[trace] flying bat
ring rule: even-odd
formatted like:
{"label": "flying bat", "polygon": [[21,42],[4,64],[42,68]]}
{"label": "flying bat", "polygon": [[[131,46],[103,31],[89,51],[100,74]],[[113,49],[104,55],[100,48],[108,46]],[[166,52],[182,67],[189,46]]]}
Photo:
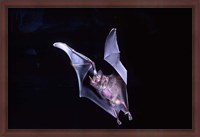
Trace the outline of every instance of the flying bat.
{"label": "flying bat", "polygon": [[[112,28],[107,37],[105,42],[104,55],[104,60],[111,65],[114,69],[115,73],[108,75],[104,75],[102,71],[100,70],[97,72],[95,64],[93,61],[84,55],[76,51],[66,44],[61,42],[57,42],[53,44],[53,46],[62,50],[68,55],[71,61],[71,65],[72,65],[76,73],[78,79],[79,91],[79,97],[85,97],[89,99],[95,103],[107,112],[117,119],[117,122],[119,125],[123,123],[119,120],[119,112],[121,111],[128,115],[129,120],[133,120],[131,114],[129,110],[128,98],[127,87],[127,71],[123,65],[120,60],[120,53],[117,41],[116,30],[116,28]],[[85,80],[89,79],[89,85],[85,84]]]}

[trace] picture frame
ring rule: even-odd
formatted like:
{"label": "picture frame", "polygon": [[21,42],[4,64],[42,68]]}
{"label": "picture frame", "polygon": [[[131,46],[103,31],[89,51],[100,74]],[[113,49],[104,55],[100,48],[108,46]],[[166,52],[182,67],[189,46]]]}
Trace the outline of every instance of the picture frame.
{"label": "picture frame", "polygon": [[[1,107],[1,117],[0,121],[1,125],[1,136],[65,136],[150,136],[175,136],[179,137],[184,136],[199,136],[199,72],[199,0],[180,0],[172,1],[168,0],[162,1],[158,0],[152,1],[148,1],[144,0],[140,1],[133,0],[117,1],[106,1],[102,0],[100,1],[96,1],[86,0],[88,1],[76,0],[77,1],[65,0],[56,1],[50,0],[45,1],[37,0],[31,0],[25,1],[21,0],[17,1],[11,0],[2,0],[1,3]],[[192,97],[192,129],[156,129],[141,129],[137,128],[129,129],[124,128],[122,129],[112,129],[102,128],[100,129],[96,128],[92,129],[88,128],[84,129],[35,129],[13,129],[9,129],[8,120],[8,104],[8,92],[10,88],[8,84],[8,77],[9,73],[7,67],[9,67],[7,63],[8,59],[9,50],[7,48],[9,42],[8,35],[8,25],[9,27],[8,18],[8,14],[9,8],[58,8],[69,8],[100,8],[104,7],[109,8],[145,8],[151,9],[152,8],[188,8],[192,9],[192,59]],[[123,51],[121,54],[123,57]],[[134,103],[132,107],[134,108]],[[134,113],[133,118],[134,120]]]}

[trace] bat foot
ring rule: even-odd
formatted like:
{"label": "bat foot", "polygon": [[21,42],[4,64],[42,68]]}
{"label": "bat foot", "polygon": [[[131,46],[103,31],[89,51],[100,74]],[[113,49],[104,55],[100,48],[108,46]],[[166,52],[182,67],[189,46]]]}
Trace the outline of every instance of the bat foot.
{"label": "bat foot", "polygon": [[117,121],[118,125],[121,125],[122,123],[118,118]]}
{"label": "bat foot", "polygon": [[131,120],[133,119],[131,114],[129,112],[128,114],[128,119]]}

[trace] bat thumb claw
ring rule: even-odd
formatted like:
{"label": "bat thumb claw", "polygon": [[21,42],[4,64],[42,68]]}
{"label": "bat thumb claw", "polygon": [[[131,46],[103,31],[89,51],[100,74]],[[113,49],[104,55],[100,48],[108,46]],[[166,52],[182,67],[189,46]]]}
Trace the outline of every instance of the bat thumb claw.
{"label": "bat thumb claw", "polygon": [[92,82],[94,80],[89,76],[89,78]]}

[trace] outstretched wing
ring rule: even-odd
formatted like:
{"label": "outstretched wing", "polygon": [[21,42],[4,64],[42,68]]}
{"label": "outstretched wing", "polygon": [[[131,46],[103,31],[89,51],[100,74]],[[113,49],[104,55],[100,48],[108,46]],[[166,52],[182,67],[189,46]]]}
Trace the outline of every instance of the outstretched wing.
{"label": "outstretched wing", "polygon": [[117,41],[116,30],[117,29],[113,28],[108,35],[106,39],[104,53],[104,60],[106,60],[117,72],[126,84],[127,84],[127,71],[123,65],[120,60],[120,53]]}
{"label": "outstretched wing", "polygon": [[125,103],[128,109],[129,106],[128,103],[128,94],[126,89],[127,81],[127,71],[125,67],[123,65],[120,60],[120,52],[117,41],[116,28],[113,28],[108,35],[106,39],[104,53],[104,60],[106,60],[117,72],[123,81],[121,84],[121,89],[122,87],[121,93],[121,98]]}
{"label": "outstretched wing", "polygon": [[79,96],[82,97],[84,96],[84,92],[81,92],[83,87],[83,81],[88,73],[88,72],[92,72],[93,74],[93,75],[97,73],[96,70],[94,62],[89,59],[89,58],[85,56],[80,53],[77,52],[73,49],[64,43],[58,42],[57,42],[53,44],[53,46],[58,48],[64,51],[69,57],[71,61],[71,63],[74,68],[77,75],[79,86]]}
{"label": "outstretched wing", "polygon": [[79,86],[79,96],[81,97],[85,97],[89,99],[95,103],[107,112],[113,116],[115,116],[115,115],[111,107],[110,106],[109,102],[105,100],[106,99],[100,97],[100,96],[96,94],[93,88],[89,87],[84,84],[84,80],[90,71],[92,75],[96,75],[97,74],[94,62],[89,59],[89,58],[78,52],[73,49],[64,43],[58,42],[57,42],[53,44],[54,46],[64,51],[69,57],[71,61],[71,63],[74,68],[77,75]]}

